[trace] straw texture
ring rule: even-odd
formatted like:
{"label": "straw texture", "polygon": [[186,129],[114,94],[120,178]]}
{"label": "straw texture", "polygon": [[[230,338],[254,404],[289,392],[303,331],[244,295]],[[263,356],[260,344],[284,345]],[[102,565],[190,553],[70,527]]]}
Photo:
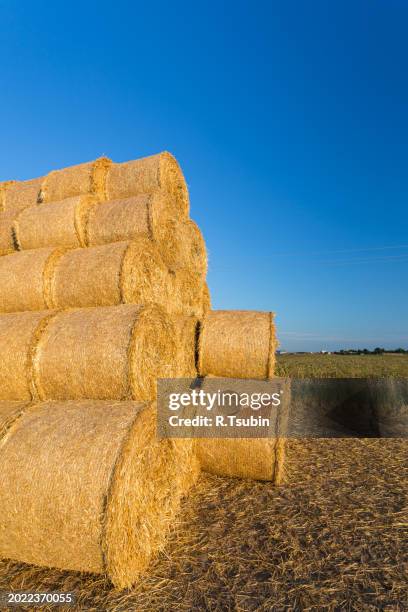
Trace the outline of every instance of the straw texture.
{"label": "straw texture", "polygon": [[121,199],[142,194],[150,193],[158,189],[165,193],[172,206],[173,212],[176,218],[183,217],[187,218],[189,213],[189,200],[187,186],[182,172],[175,158],[168,151],[153,156],[118,164],[112,164],[109,170],[106,181],[106,195],[108,200]]}
{"label": "straw texture", "polygon": [[122,588],[130,586],[146,568],[152,555],[163,547],[165,536],[178,511],[180,499],[194,481],[197,473],[188,444],[155,439],[155,407],[131,402],[101,402],[83,401],[61,403],[55,402],[40,404],[27,410],[11,429],[8,436],[0,445],[0,463],[3,469],[0,484],[0,556],[50,567],[108,574],[115,585]]}
{"label": "straw texture", "polygon": [[8,211],[0,213],[0,256],[10,253],[16,250],[16,245],[13,232],[13,225],[16,218],[19,212],[14,210],[10,210]]}
{"label": "straw texture", "polygon": [[174,326],[168,316],[157,306],[122,305],[94,308],[86,308],[61,312],[51,321],[44,331],[38,344],[33,373],[36,396],[40,399],[132,399],[143,400],[155,397],[157,377],[170,377],[174,374],[176,351]]}
{"label": "straw texture", "polygon": [[195,316],[201,319],[204,313],[203,292],[204,290],[202,277],[196,273],[186,269],[180,269],[172,273],[171,277],[172,281],[171,292],[174,311],[178,313],[183,313],[187,315]]}
{"label": "straw texture", "polygon": [[15,182],[8,187],[4,194],[4,202],[3,206],[4,210],[22,210],[26,208],[37,204],[42,183],[44,179],[42,177],[36,179],[18,182]]}
{"label": "straw texture", "polygon": [[16,252],[0,258],[0,312],[13,312],[46,309],[48,306],[44,293],[44,277],[47,267],[47,263],[54,250],[49,248],[30,251]]}
{"label": "straw texture", "polygon": [[111,162],[107,157],[102,157],[94,161],[73,166],[50,172],[44,180],[39,198],[40,202],[46,202],[61,201],[67,198],[88,194],[93,194],[99,199],[106,199],[105,185],[106,177]]}
{"label": "straw texture", "polygon": [[140,237],[131,243],[122,242],[85,249],[78,249],[67,252],[60,258],[53,277],[51,302],[54,307],[79,307],[113,305],[122,303],[155,304],[166,306],[170,295],[171,277],[156,247],[147,239]]}
{"label": "straw texture", "polygon": [[10,401],[0,401],[0,443],[16,420],[21,416],[25,408],[28,404],[28,402]]}
{"label": "straw texture", "polygon": [[194,378],[197,376],[196,363],[196,342],[198,330],[198,320],[195,316],[175,315],[172,319],[174,323],[176,331],[177,347],[177,377],[186,378]]}
{"label": "straw texture", "polygon": [[29,312],[6,314],[0,315],[0,400],[29,400],[32,396],[32,381],[31,377],[32,365],[36,350],[38,339],[49,320],[54,314],[53,311]]}
{"label": "straw texture", "polygon": [[202,322],[199,344],[199,371],[201,376],[210,375],[223,377],[265,379],[273,376],[275,361],[275,351],[277,345],[273,320],[273,313],[250,311],[209,311]]}
{"label": "straw texture", "polygon": [[[203,438],[194,440],[195,452],[203,471],[222,476],[234,477],[270,481],[277,485],[284,483],[285,471],[286,441],[288,434],[288,427],[290,408],[291,388],[289,379],[280,379],[279,388],[282,392],[280,405],[275,415],[271,415],[267,438]],[[218,384],[216,377],[209,377],[201,381],[200,388],[212,392],[218,389],[239,392],[240,388],[239,381],[221,379]],[[250,389],[245,381],[241,381],[246,391]],[[259,385],[252,387],[259,389]],[[278,390],[277,386],[274,391]]]}
{"label": "straw texture", "polygon": [[202,234],[195,222],[191,220],[178,222],[176,221],[170,221],[163,236],[157,236],[157,241],[171,240],[172,244],[172,248],[165,251],[166,262],[171,270],[186,269],[196,274],[204,279],[207,272],[207,256],[205,244]]}
{"label": "straw texture", "polygon": [[204,316],[210,309],[211,311],[211,297],[209,288],[207,282],[204,282],[203,289],[202,302]]}
{"label": "straw texture", "polygon": [[6,192],[9,188],[9,187],[15,183],[15,181],[3,181],[5,182],[0,182],[0,211],[3,211],[5,207],[5,198]]}
{"label": "straw texture", "polygon": [[73,248],[87,245],[86,230],[87,218],[89,211],[96,202],[94,196],[85,195],[66,199],[62,201],[28,208],[22,211],[14,222],[13,229],[16,242],[19,250],[32,249],[51,246],[58,247]]}

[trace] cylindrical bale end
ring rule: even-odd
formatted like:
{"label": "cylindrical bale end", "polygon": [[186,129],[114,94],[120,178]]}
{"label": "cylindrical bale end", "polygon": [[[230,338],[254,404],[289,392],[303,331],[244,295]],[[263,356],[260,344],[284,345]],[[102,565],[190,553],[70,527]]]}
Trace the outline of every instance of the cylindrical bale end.
{"label": "cylindrical bale end", "polygon": [[275,362],[275,352],[277,344],[273,319],[273,313],[252,311],[220,311],[209,311],[202,321],[199,345],[199,371],[201,376],[211,375],[223,377],[265,379],[273,377]]}
{"label": "cylindrical bale end", "polygon": [[106,195],[108,200],[121,199],[143,194],[147,194],[159,189],[165,194],[169,202],[174,218],[187,218],[189,213],[189,200],[188,191],[185,179],[178,163],[170,153],[165,152],[156,155],[123,163],[112,164],[109,170],[106,181]]}

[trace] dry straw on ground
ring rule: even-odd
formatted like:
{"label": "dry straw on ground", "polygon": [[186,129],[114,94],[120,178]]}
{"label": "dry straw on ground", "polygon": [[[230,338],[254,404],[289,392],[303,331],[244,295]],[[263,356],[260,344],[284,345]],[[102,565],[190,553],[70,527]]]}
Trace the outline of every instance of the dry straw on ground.
{"label": "dry straw on ground", "polygon": [[19,250],[33,249],[52,246],[57,247],[71,248],[86,246],[86,228],[87,218],[90,210],[97,201],[94,196],[85,195],[68,198],[60,202],[54,202],[47,204],[43,204],[28,208],[22,211],[15,220],[13,227],[14,237]]}
{"label": "dry straw on ground", "polygon": [[0,483],[0,556],[43,566],[107,574],[117,587],[124,588],[134,583],[145,570],[152,556],[163,547],[166,535],[178,511],[180,500],[197,477],[197,471],[189,443],[157,439],[155,433],[155,411],[153,406],[129,402],[88,401],[78,402],[34,404],[10,429],[8,435],[0,445],[2,476]]}
{"label": "dry straw on ground", "polygon": [[272,312],[238,311],[212,311],[207,313],[202,323],[199,344],[199,372],[201,376],[211,375],[223,377],[265,379],[273,377],[275,362],[275,352],[277,344]]}
{"label": "dry straw on ground", "polygon": [[33,371],[34,395],[40,399],[126,399],[145,400],[156,396],[156,378],[173,376],[175,367],[176,347],[174,326],[164,311],[157,306],[120,305],[116,306],[77,309],[60,312],[46,327],[36,347]]}
{"label": "dry straw on ground", "polygon": [[112,588],[110,581],[99,576],[47,569],[10,561],[0,561],[0,591],[32,590],[38,592],[69,591],[77,594],[77,609],[113,612],[168,610],[187,612],[194,610],[232,610],[249,611],[292,610],[404,610],[406,606],[406,507],[408,500],[407,440],[399,439],[334,439],[330,440],[288,440],[288,484],[277,488],[272,483],[219,477],[202,474],[198,484],[183,502],[176,530],[169,538],[165,549],[132,590],[122,592]]}
{"label": "dry straw on ground", "polygon": [[88,194],[93,194],[99,199],[103,200],[106,198],[105,185],[107,172],[112,162],[107,157],[102,157],[94,161],[73,166],[50,172],[43,181],[39,198],[40,202],[46,202],[61,201],[67,198]]}
{"label": "dry straw on ground", "polygon": [[44,327],[50,318],[54,315],[53,311],[44,311],[40,312],[29,312],[6,314],[0,315],[0,400],[29,400],[32,396],[31,371],[36,345]]}
{"label": "dry straw on ground", "polygon": [[106,177],[106,199],[111,200],[128,198],[132,196],[150,193],[158,189],[167,194],[167,198],[172,206],[174,216],[187,218],[189,213],[189,200],[187,186],[182,172],[175,158],[166,152],[148,157],[119,164],[112,164]]}

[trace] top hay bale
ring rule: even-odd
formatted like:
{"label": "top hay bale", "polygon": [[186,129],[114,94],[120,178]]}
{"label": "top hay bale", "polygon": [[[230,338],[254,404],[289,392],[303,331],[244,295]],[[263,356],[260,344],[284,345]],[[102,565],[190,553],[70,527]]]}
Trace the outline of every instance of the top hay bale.
{"label": "top hay bale", "polygon": [[211,375],[220,377],[266,379],[273,377],[275,365],[275,352],[277,345],[273,320],[273,313],[252,311],[209,311],[202,321],[199,343],[199,376]]}
{"label": "top hay bale", "polygon": [[154,405],[131,402],[84,401],[48,402],[27,408],[0,444],[0,557],[56,568],[107,574],[117,588],[130,587],[146,568],[153,554],[163,547],[166,534],[177,515],[181,498],[197,478],[197,466],[191,454],[191,444],[187,441],[157,440],[155,429],[156,422]]}
{"label": "top hay bale", "polygon": [[25,181],[11,181],[7,183],[3,183],[3,190],[0,184],[0,199],[1,209],[5,211],[13,210],[18,211],[38,203],[39,194],[41,189],[43,178],[39,178]]}
{"label": "top hay bale", "polygon": [[102,201],[106,199],[105,185],[107,172],[112,162],[107,157],[102,157],[94,161],[73,166],[50,172],[45,178],[42,184],[39,199],[40,202],[45,202],[61,201],[67,198],[88,194],[92,194]]}
{"label": "top hay bale", "polygon": [[189,199],[187,185],[183,174],[175,158],[169,152],[163,152],[159,154],[136,160],[123,163],[113,163],[109,169],[106,180],[106,200],[124,199],[133,196],[150,193],[159,190],[169,195],[177,210],[177,215],[188,219],[189,211]]}

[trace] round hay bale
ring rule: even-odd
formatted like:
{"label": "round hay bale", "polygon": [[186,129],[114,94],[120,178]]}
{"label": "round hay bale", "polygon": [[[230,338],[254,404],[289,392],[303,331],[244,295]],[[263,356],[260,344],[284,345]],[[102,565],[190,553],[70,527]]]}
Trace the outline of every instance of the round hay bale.
{"label": "round hay bale", "polygon": [[32,383],[32,365],[35,360],[38,340],[44,328],[55,313],[51,311],[41,312],[26,312],[0,315],[0,400],[31,400],[34,391]]}
{"label": "round hay bale", "polygon": [[17,181],[8,181],[0,182],[0,212],[5,210],[5,196],[7,191],[10,187],[12,185]]}
{"label": "round hay bale", "polygon": [[182,172],[175,158],[168,151],[156,155],[123,163],[112,164],[108,172],[106,180],[106,200],[122,199],[143,194],[147,194],[159,189],[166,194],[173,211],[175,218],[187,218],[189,214],[189,199],[187,186]]}
{"label": "round hay bale", "polygon": [[44,290],[44,272],[47,267],[47,263],[54,250],[49,248],[30,251],[16,252],[0,258],[0,312],[8,312],[29,311],[46,309],[49,305],[45,299]]}
{"label": "round hay bale", "polygon": [[22,414],[25,408],[29,404],[28,402],[14,401],[0,401],[0,444],[12,426]]}
{"label": "round hay bale", "polygon": [[162,235],[157,236],[156,240],[161,243],[171,241],[172,248],[163,249],[163,256],[170,270],[175,271],[179,269],[188,269],[204,279],[207,273],[207,257],[205,243],[201,232],[195,222],[191,220],[186,221],[170,221],[167,225]]}
{"label": "round hay bale", "polygon": [[195,316],[175,315],[172,318],[175,326],[177,345],[177,369],[176,376],[182,378],[194,378],[197,376],[196,361],[196,352],[198,329],[198,320]]}
{"label": "round hay bale", "polygon": [[5,255],[11,253],[17,249],[17,245],[13,231],[13,227],[15,220],[18,215],[18,211],[12,210],[7,211],[0,213],[0,256]]}
{"label": "round hay bale", "polygon": [[[200,389],[210,393],[219,392],[257,392],[262,390],[268,392],[276,392],[279,388],[282,392],[281,403],[275,414],[271,412],[268,433],[268,437],[256,438],[239,437],[239,431],[235,431],[238,437],[223,438],[198,438],[194,440],[195,451],[201,467],[203,471],[222,476],[271,481],[277,485],[281,484],[284,480],[285,450],[289,419],[291,398],[291,387],[289,379],[279,379],[278,385],[268,391],[266,387],[262,387],[250,381],[217,379],[217,377],[208,377],[200,381]],[[271,385],[266,381],[263,385]],[[213,408],[217,411],[217,405]]]}
{"label": "round hay bale", "polygon": [[156,248],[150,241],[143,237],[140,237],[133,242],[121,242],[82,249],[77,249],[67,252],[60,257],[52,282],[52,306],[60,308],[114,305],[122,303],[155,304],[166,306],[169,301],[171,277]]}
{"label": "round hay bale", "polygon": [[37,204],[42,183],[44,179],[40,178],[24,181],[15,182],[8,187],[4,195],[4,210],[22,210],[26,208]]}
{"label": "round hay bale", "polygon": [[61,312],[52,320],[43,333],[37,347],[37,358],[34,363],[33,377],[37,398],[42,399],[132,399],[143,400],[155,397],[157,378],[174,376],[176,349],[174,325],[162,309],[157,306],[120,305],[94,308],[85,308]]}
{"label": "round hay bale", "polygon": [[49,204],[39,205],[25,209],[18,216],[13,225],[14,236],[19,250],[26,250],[52,246],[57,247],[71,248],[87,246],[86,229],[87,217],[91,208],[95,205],[96,201],[94,197],[85,195],[66,199],[60,202],[53,202]]}
{"label": "round hay bale", "polygon": [[61,201],[67,198],[88,194],[93,194],[99,199],[106,199],[105,185],[107,172],[112,162],[107,157],[102,157],[94,161],[73,166],[50,172],[44,179],[39,197],[39,202],[48,202]]}
{"label": "round hay bale", "polygon": [[207,282],[204,282],[203,291],[202,301],[203,307],[203,313],[206,314],[210,309],[211,311],[211,297],[209,288]]}
{"label": "round hay bale", "polygon": [[201,376],[212,375],[221,377],[265,379],[273,376],[275,364],[275,352],[277,344],[273,319],[273,313],[252,311],[220,311],[209,311],[202,321],[199,344],[199,371]]}
{"label": "round hay bale", "polygon": [[0,481],[0,556],[46,567],[107,574],[117,588],[130,587],[145,571],[153,555],[163,548],[166,536],[178,513],[181,498],[197,478],[197,466],[191,454],[191,445],[183,441],[157,440],[154,406],[132,402],[72,401],[43,403],[27,409],[0,447],[2,474]]}
{"label": "round hay bale", "polygon": [[[241,439],[237,438],[209,439],[195,439],[195,445],[196,455],[202,470],[209,473],[222,476],[271,481],[280,484],[281,480],[282,468],[277,464],[283,464],[282,443],[280,443],[280,453],[276,455],[277,448],[275,439],[261,438]],[[275,482],[275,472],[279,475],[279,479]]]}
{"label": "round hay bale", "polygon": [[179,269],[171,274],[172,286],[172,308],[175,313],[188,315],[202,318],[203,314],[203,281],[201,276],[194,272],[187,269]]}

